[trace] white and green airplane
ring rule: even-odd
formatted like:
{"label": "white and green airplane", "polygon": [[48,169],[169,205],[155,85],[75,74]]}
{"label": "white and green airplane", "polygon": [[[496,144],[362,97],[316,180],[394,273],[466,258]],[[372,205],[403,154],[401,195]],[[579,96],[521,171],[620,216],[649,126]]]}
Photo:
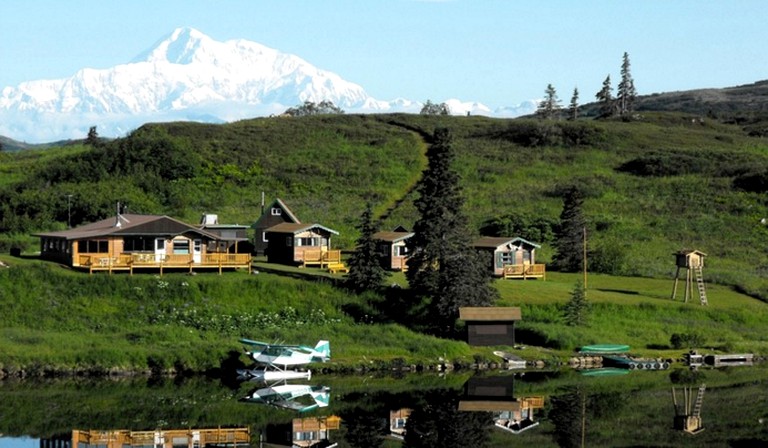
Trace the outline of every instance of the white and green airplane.
{"label": "white and green airplane", "polygon": [[240,342],[249,346],[252,348],[245,353],[259,364],[271,367],[275,367],[285,369],[290,366],[294,366],[305,365],[314,362],[326,362],[330,360],[331,354],[329,341],[322,340],[318,342],[314,348],[300,345],[286,345],[272,344],[246,339],[240,339]]}

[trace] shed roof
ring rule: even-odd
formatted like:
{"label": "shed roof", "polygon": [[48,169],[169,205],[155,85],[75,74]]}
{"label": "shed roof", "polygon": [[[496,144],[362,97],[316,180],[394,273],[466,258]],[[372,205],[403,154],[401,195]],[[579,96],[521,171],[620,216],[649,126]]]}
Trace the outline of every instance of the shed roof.
{"label": "shed roof", "polygon": [[459,319],[466,321],[517,321],[521,320],[521,311],[520,307],[461,307],[459,310]]}
{"label": "shed roof", "polygon": [[413,232],[384,231],[383,231],[373,233],[372,238],[374,239],[393,243],[401,241],[409,238],[415,235]]}
{"label": "shed roof", "polygon": [[497,248],[501,246],[509,245],[528,246],[534,248],[540,248],[538,244],[531,242],[519,237],[492,237],[484,236],[474,241],[473,246],[477,248]]}
{"label": "shed roof", "polygon": [[682,255],[687,256],[693,254],[695,254],[701,256],[707,256],[707,254],[695,249],[681,249],[681,250],[673,254],[676,255]]}
{"label": "shed roof", "polygon": [[67,240],[77,240],[110,236],[173,236],[189,232],[195,233],[215,240],[220,239],[217,235],[175,219],[164,215],[153,215],[122,214],[108,218],[72,229],[62,231],[38,233],[32,236],[55,238],[63,238]]}
{"label": "shed roof", "polygon": [[287,223],[281,223],[274,226],[270,227],[265,230],[266,232],[277,233],[285,233],[296,234],[301,233],[314,228],[318,228],[330,233],[338,235],[338,232],[334,230],[318,224]]}

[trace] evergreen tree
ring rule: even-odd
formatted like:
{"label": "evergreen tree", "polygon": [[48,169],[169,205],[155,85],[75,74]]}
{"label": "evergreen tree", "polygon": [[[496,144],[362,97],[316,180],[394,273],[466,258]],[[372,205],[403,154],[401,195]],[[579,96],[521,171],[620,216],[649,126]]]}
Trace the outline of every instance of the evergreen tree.
{"label": "evergreen tree", "polygon": [[583,269],[584,231],[586,224],[582,209],[583,203],[582,195],[577,187],[571,187],[565,192],[563,209],[560,215],[559,229],[556,233],[554,244],[555,252],[552,265],[557,270],[565,272],[578,272]]}
{"label": "evergreen tree", "polygon": [[349,272],[346,279],[347,286],[356,291],[375,290],[379,288],[387,274],[380,263],[380,257],[377,251],[376,243],[373,237],[375,230],[372,218],[372,206],[368,204],[361,217],[360,223],[357,228],[360,234],[356,244],[356,249],[349,261]]}
{"label": "evergreen tree", "polygon": [[99,140],[99,138],[96,125],[89,128],[89,130],[85,143],[85,144],[92,145],[92,146],[98,144]]}
{"label": "evergreen tree", "polygon": [[406,276],[415,297],[427,301],[434,316],[432,323],[442,331],[451,327],[458,316],[458,308],[462,306],[488,306],[498,297],[498,291],[492,287],[490,271],[485,269],[470,242],[467,221],[462,212],[463,201],[458,175],[451,167],[454,157],[451,134],[447,129],[440,128],[435,131],[432,143],[428,151],[428,165],[417,187],[419,195],[414,204],[420,216],[414,225],[414,236],[407,241],[409,255]]}
{"label": "evergreen tree", "polygon": [[578,107],[579,93],[577,88],[574,88],[573,94],[571,100],[569,107],[569,120],[576,120],[578,117]]}
{"label": "evergreen tree", "polygon": [[542,118],[550,120],[559,118],[560,108],[561,110],[560,101],[558,98],[556,91],[552,84],[549,83],[545,91],[545,98],[538,104],[537,114]]}
{"label": "evergreen tree", "polygon": [[600,105],[601,116],[606,117],[614,116],[615,104],[612,94],[612,91],[610,75],[608,75],[604,81],[601,90],[595,95]]}
{"label": "evergreen tree", "polygon": [[630,63],[628,53],[625,52],[623,56],[623,61],[621,69],[621,80],[618,86],[617,97],[617,106],[619,115],[624,116],[630,113],[634,110],[634,103],[636,96],[636,92],[633,79],[630,70]]}
{"label": "evergreen tree", "polygon": [[566,303],[563,311],[566,324],[570,326],[586,326],[588,321],[589,308],[590,308],[586,298],[586,294],[583,282],[579,280],[574,289],[568,302]]}

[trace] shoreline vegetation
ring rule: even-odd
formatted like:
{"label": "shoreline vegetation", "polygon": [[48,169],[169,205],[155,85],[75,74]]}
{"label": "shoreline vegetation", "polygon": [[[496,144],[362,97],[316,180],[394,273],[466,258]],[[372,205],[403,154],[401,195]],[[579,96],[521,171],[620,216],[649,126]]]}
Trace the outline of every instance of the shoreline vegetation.
{"label": "shoreline vegetation", "polygon": [[[30,257],[19,258],[0,256],[6,268],[0,270],[1,324],[0,378],[79,376],[117,377],[143,375],[228,375],[247,364],[237,339],[242,337],[290,343],[329,339],[332,345],[332,362],[307,366],[316,373],[506,370],[508,365],[492,351],[505,350],[527,361],[527,368],[544,369],[596,367],[591,355],[577,353],[580,346],[610,341],[630,344],[629,356],[656,359],[677,365],[688,350],[695,349],[702,353],[754,353],[756,362],[762,362],[767,351],[765,304],[727,287],[710,285],[710,306],[668,298],[673,280],[628,278],[599,275],[589,276],[590,324],[586,327],[568,327],[559,317],[578,274],[551,273],[546,281],[495,280],[494,285],[500,292],[499,306],[521,306],[523,318],[517,329],[519,347],[469,347],[464,341],[431,337],[394,321],[385,311],[387,296],[372,293],[354,294],[333,285],[341,277],[327,274],[319,269],[282,267],[256,263],[251,274],[240,271],[217,274],[115,275],[81,273]],[[391,289],[406,282],[402,274],[393,274]]]}

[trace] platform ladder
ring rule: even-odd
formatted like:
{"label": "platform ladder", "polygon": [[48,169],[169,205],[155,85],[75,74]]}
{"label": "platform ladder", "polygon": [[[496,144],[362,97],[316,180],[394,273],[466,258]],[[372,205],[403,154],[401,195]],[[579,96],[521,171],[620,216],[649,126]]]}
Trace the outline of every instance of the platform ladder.
{"label": "platform ladder", "polygon": [[705,287],[703,277],[702,267],[699,265],[694,268],[694,271],[697,284],[701,305],[708,305]]}
{"label": "platform ladder", "polygon": [[703,402],[704,393],[706,388],[706,384],[703,384],[699,387],[693,411],[691,415],[696,417],[700,417],[701,410]]}

